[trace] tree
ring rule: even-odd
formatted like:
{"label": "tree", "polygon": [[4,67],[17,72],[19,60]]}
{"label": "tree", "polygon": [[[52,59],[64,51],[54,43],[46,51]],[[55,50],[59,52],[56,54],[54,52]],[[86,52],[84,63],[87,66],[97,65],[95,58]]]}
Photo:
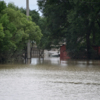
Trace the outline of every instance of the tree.
{"label": "tree", "polygon": [[0,40],[1,42],[4,36],[3,28],[1,22],[0,25]]}
{"label": "tree", "polygon": [[29,16],[30,14],[31,17],[33,22],[35,22],[38,26],[38,22],[40,18],[39,13],[35,10],[30,10]]}
{"label": "tree", "polygon": [[[27,21],[27,16],[19,11],[19,10],[12,9],[11,7],[8,7],[6,8],[5,9],[1,11],[0,22],[0,32],[2,32],[2,41],[0,41],[0,48],[1,46],[0,53],[0,60],[3,61],[7,60],[8,58],[13,56],[17,51],[18,54],[19,52],[21,56],[24,52],[22,52],[24,47],[25,47],[28,39],[33,40],[35,40],[38,44],[42,36],[40,28],[33,22],[32,21],[31,16],[30,18],[29,16]],[[1,35],[0,33],[0,37],[1,39]]]}
{"label": "tree", "polygon": [[[1,11],[6,8],[6,3],[4,1],[0,1],[0,17],[1,15]],[[0,25],[0,40],[1,42],[4,36],[3,27],[1,22]]]}
{"label": "tree", "polygon": [[[92,46],[96,44],[94,42],[96,38],[94,39],[95,36],[98,29],[96,28],[99,27],[95,24],[97,24],[97,17],[99,13],[99,9],[100,10],[99,8],[98,10],[100,2],[91,1],[91,2],[87,0],[86,2],[81,2],[77,0],[77,2],[71,2],[71,3],[74,8],[69,11],[68,16],[68,21],[70,24],[68,30],[69,34],[67,34],[71,37],[70,41],[68,38],[69,38],[67,35],[67,45],[69,45],[69,47],[72,51],[73,49],[77,51],[77,50],[81,52],[82,49],[87,51],[87,58],[90,59],[92,58],[93,50],[92,51]],[[78,55],[77,53],[76,57]]]}
{"label": "tree", "polygon": [[2,10],[6,8],[6,3],[4,1],[0,1],[0,14]]}
{"label": "tree", "polygon": [[46,17],[47,21],[47,29],[49,33],[49,37],[51,41],[52,38],[52,40],[51,44],[55,44],[55,45],[59,43],[59,42],[63,42],[65,40],[66,36],[66,34],[65,29],[66,29],[68,25],[67,20],[67,10],[71,9],[71,7],[69,3],[70,2],[65,1],[67,0],[60,1],[62,0],[54,0],[56,1],[50,0],[44,0],[46,1],[42,0],[38,0],[38,4],[40,9],[45,17]]}
{"label": "tree", "polygon": [[92,52],[92,45],[96,44],[100,44],[99,39],[96,37],[100,36],[99,34],[100,30],[99,31],[100,23],[100,17],[99,19],[100,13],[100,1],[95,0],[97,1],[91,0],[93,1],[87,0],[86,1],[80,0],[71,0],[73,1],[67,0],[38,0],[38,4],[40,9],[44,15],[47,19],[48,24],[47,25],[48,29],[49,29],[51,34],[49,35],[55,42],[55,40],[57,41],[58,39],[58,43],[64,39],[65,37],[66,39],[67,49],[70,53],[73,58],[75,58],[80,57],[77,55],[80,55],[82,57],[84,54],[81,52],[87,52],[87,58],[89,59],[91,58],[93,53]]}
{"label": "tree", "polygon": [[40,20],[39,18],[38,24],[40,28],[43,35],[43,37],[42,37],[38,46],[43,49],[50,49],[51,47],[50,48],[51,42],[50,33],[48,29],[47,28],[47,19],[44,17],[40,17]]}
{"label": "tree", "polygon": [[[41,39],[39,44],[37,44],[38,46],[38,48],[46,49],[44,48],[49,49],[50,49],[51,40],[50,42],[51,39],[49,37],[50,33],[47,28],[47,21],[45,17],[39,15],[38,11],[34,10],[30,10],[29,14],[32,19],[32,21],[36,23],[36,25],[38,25],[41,30],[41,32],[43,35]],[[26,9],[22,8],[19,8],[20,11],[25,14],[26,13]]]}

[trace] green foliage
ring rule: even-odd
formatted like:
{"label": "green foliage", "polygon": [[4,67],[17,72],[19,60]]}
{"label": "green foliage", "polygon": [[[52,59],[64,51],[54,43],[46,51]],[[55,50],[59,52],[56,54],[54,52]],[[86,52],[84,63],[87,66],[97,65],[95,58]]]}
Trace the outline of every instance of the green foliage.
{"label": "green foliage", "polygon": [[6,3],[4,1],[0,1],[0,14],[2,10],[6,8]]}
{"label": "green foliage", "polygon": [[21,7],[21,8],[18,9],[23,13],[26,14],[26,9],[25,9]]}
{"label": "green foliage", "polygon": [[[95,39],[93,40],[98,41],[97,38],[93,38],[96,36],[96,34],[100,34],[96,31],[100,28],[97,29],[98,26],[94,26],[97,24],[97,19],[98,13],[96,12],[98,12],[100,8],[98,10],[99,4],[98,6],[98,2],[92,1],[94,2],[79,2],[79,1],[76,3],[71,4],[74,5],[74,9],[69,10],[68,13],[68,22],[70,23],[70,27],[68,27],[68,32],[70,37],[71,37],[70,40],[68,39],[69,37],[67,37],[67,46],[71,52],[74,48],[77,51],[79,48],[80,52],[84,50],[84,53],[86,49],[87,51],[87,55],[88,59],[92,58],[92,46],[95,45],[96,45],[94,41],[92,40]],[[100,45],[100,42],[98,42],[98,45]],[[83,49],[83,45],[84,43],[84,47]],[[76,56],[78,55],[76,52]]]}
{"label": "green foliage", "polygon": [[40,17],[39,22],[38,20],[38,24],[40,28],[43,35],[43,37],[42,37],[40,42],[39,47],[43,49],[50,49],[51,47],[50,46],[51,42],[50,33],[47,28],[47,21],[45,17]]}
{"label": "green foliage", "polygon": [[31,17],[33,22],[35,22],[38,26],[39,17],[40,19],[39,13],[35,10],[30,10],[30,14],[29,14]]}
{"label": "green foliage", "polygon": [[100,45],[100,25],[100,0],[91,0],[93,1],[88,0],[84,1],[84,0],[79,1],[81,0],[38,0],[38,2],[39,8],[45,17],[46,17],[47,21],[47,29],[50,33],[49,38],[52,38],[53,44],[56,43],[58,44],[60,42],[64,39],[66,38],[67,49],[70,53],[72,57],[77,58],[78,54],[79,55],[82,57],[87,51],[87,56],[89,59],[93,57],[91,56],[92,52],[92,46],[95,45]]}
{"label": "green foliage", "polygon": [[8,3],[7,7],[10,8],[14,9],[15,10],[19,10],[18,6],[17,6],[13,3]]}
{"label": "green foliage", "polygon": [[11,3],[7,5],[9,6],[4,8],[6,9],[2,9],[0,19],[0,61],[4,61],[8,59],[8,58],[13,56],[13,55],[17,54],[17,52],[21,53],[20,55],[24,53],[25,52],[22,52],[26,46],[27,41],[30,39],[32,42],[33,40],[36,41],[38,44],[42,36],[42,34],[40,29],[33,21],[32,23],[32,18],[29,16],[28,18],[25,14],[21,13],[21,12],[18,7],[16,7],[13,3],[12,5]]}
{"label": "green foliage", "polygon": [[1,42],[4,37],[6,35],[4,34],[2,24],[0,22],[0,40]]}

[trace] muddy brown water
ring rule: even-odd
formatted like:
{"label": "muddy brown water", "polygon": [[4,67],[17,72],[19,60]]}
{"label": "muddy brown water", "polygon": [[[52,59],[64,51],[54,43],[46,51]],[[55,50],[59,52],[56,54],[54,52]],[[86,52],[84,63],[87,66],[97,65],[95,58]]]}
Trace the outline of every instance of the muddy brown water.
{"label": "muddy brown water", "polygon": [[36,58],[32,58],[31,63],[30,65],[22,64],[8,64],[0,65],[0,100],[100,100],[100,61],[62,61],[60,62],[59,58],[55,58],[41,59],[40,61]]}

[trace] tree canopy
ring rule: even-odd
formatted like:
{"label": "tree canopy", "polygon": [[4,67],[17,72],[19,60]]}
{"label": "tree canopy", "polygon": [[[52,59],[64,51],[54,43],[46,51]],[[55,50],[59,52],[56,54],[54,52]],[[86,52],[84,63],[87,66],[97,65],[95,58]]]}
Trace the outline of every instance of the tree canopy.
{"label": "tree canopy", "polygon": [[5,5],[4,1],[0,1],[0,6],[1,4],[0,9],[1,7],[0,12],[1,10],[0,15],[0,49],[1,47],[0,52],[0,61],[3,60],[7,59],[7,57],[9,57],[4,55],[9,55],[10,58],[13,54],[14,56],[15,51],[18,51],[19,52],[23,50],[26,45],[28,39],[29,41],[29,38],[32,42],[33,40],[36,41],[38,44],[42,36],[41,30],[40,30],[39,26],[37,26],[33,21],[32,23],[32,19],[29,15],[28,19],[27,16],[25,14],[21,13],[22,12],[18,9],[15,8],[17,7],[12,4],[9,4],[7,7],[6,4]]}
{"label": "tree canopy", "polygon": [[46,17],[47,21],[47,27],[50,32],[50,35],[49,35],[52,39],[53,40],[58,42],[56,42],[57,44],[61,41],[66,40],[67,49],[72,57],[72,58],[76,58],[80,56],[81,58],[85,53],[86,55],[88,59],[91,59],[92,57],[93,52],[94,52],[92,48],[93,45],[100,45],[100,41],[99,40],[100,36],[99,31],[100,33],[100,0],[99,1],[97,0],[77,0],[38,0],[38,2],[39,8],[45,17]]}
{"label": "tree canopy", "polygon": [[[100,0],[50,0],[38,0],[38,5],[40,10],[43,14],[43,16],[39,15],[38,11],[34,10],[30,10],[30,15],[28,18],[26,15],[26,9],[22,8],[20,8],[12,3],[9,3],[7,6],[4,1],[0,1],[0,51],[0,63],[1,61],[5,61],[10,57],[11,57],[15,55],[23,55],[23,53],[25,53],[26,44],[29,39],[32,41],[36,41],[38,46],[41,48],[45,49],[49,49],[51,48],[51,44],[56,45],[58,45],[60,41],[61,43],[66,42],[67,50],[71,57],[74,58],[84,58],[84,57],[89,59],[94,58],[96,53],[93,49],[93,46],[100,46]],[[100,58],[100,55],[97,56]]]}

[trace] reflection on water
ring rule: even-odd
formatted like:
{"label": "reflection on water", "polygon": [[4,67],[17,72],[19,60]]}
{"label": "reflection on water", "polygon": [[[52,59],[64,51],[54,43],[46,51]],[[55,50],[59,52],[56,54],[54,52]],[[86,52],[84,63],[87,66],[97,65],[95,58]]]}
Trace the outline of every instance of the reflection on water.
{"label": "reflection on water", "polygon": [[42,59],[32,58],[31,64],[29,65],[25,65],[16,64],[18,65],[13,64],[5,65],[0,65],[0,100],[100,100],[100,63],[99,61],[93,62],[95,61],[86,62],[88,61],[60,61],[59,58],[54,58]]}
{"label": "reflection on water", "polygon": [[88,67],[96,65],[100,65],[100,61],[99,60],[97,61],[93,60],[95,61],[90,60],[92,61],[80,60],[81,61],[77,60],[73,60],[63,61],[61,59],[61,62],[59,57],[51,57],[49,58],[43,58],[45,59],[41,58],[42,59],[36,58],[32,58],[31,60],[31,64],[34,65],[41,64],[45,63],[55,65],[67,66],[72,65],[76,65],[80,67],[88,66]]}
{"label": "reflection on water", "polygon": [[32,58],[31,60],[31,64],[34,65],[46,63],[49,64],[54,64],[59,65],[60,63],[60,58],[59,57],[55,58],[56,57],[52,57],[48,58],[44,59],[46,58],[43,59],[43,58],[38,59],[40,58]]}

